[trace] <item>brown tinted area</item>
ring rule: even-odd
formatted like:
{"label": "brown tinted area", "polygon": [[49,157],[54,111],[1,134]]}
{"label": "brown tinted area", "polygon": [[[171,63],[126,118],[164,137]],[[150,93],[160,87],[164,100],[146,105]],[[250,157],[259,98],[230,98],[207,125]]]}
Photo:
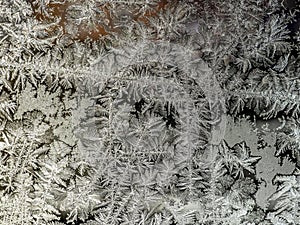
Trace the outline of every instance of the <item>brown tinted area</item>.
{"label": "brown tinted area", "polygon": [[[95,19],[99,22],[94,22],[92,27],[85,22],[84,21],[79,24],[72,24],[73,28],[74,28],[72,32],[66,28],[72,23],[68,17],[68,11],[75,5],[80,6],[81,2],[72,2],[66,1],[62,3],[50,3],[42,7],[37,3],[35,1],[31,1],[31,5],[34,12],[34,16],[40,21],[49,23],[50,22],[59,21],[56,25],[51,27],[51,29],[47,30],[50,34],[55,33],[59,30],[63,30],[63,34],[67,36],[73,40],[78,40],[82,41],[88,39],[97,40],[100,38],[108,35],[114,33],[122,32],[122,28],[118,27],[116,24],[116,18],[111,12],[112,7],[111,3],[107,3],[96,6],[97,11],[101,12],[101,17]],[[161,0],[142,13],[140,13],[138,8],[136,8],[140,6],[135,6],[135,9],[129,12],[131,19],[141,22],[143,25],[148,26],[149,24],[149,19],[158,15],[158,13],[163,12],[171,3],[168,2],[168,0]]]}

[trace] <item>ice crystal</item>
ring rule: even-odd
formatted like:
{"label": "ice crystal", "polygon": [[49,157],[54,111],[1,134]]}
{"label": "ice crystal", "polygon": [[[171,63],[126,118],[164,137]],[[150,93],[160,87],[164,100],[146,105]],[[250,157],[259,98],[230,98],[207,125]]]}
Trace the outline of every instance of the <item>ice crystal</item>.
{"label": "ice crystal", "polygon": [[[299,7],[295,1],[232,0],[224,1],[194,0],[190,1],[146,0],[96,0],[88,1],[2,0],[0,4],[0,224],[6,225],[119,224],[200,224],[299,224],[299,110]],[[296,169],[290,174],[277,174],[273,180],[278,187],[274,193],[269,193],[268,208],[263,208],[255,199],[257,191],[263,183],[257,176],[256,166],[266,161],[266,146],[281,164],[288,158]],[[276,139],[273,146],[264,143],[253,143],[236,130],[237,141],[229,144],[225,137],[228,116],[232,117],[232,124],[242,118],[252,124],[257,140],[263,142],[263,134],[269,131]],[[262,122],[267,124],[263,127],[259,127]]]}

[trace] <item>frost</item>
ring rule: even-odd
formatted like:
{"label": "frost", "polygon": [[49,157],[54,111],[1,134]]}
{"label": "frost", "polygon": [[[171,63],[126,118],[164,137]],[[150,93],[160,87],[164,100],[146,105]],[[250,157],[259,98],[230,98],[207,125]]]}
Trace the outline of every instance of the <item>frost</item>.
{"label": "frost", "polygon": [[26,112],[28,112],[36,110],[41,111],[45,116],[46,114],[46,120],[49,120],[51,116],[52,117],[54,116],[57,111],[57,109],[61,103],[59,103],[58,98],[58,93],[51,93],[46,90],[46,86],[42,85],[39,89],[35,90],[29,82],[26,87],[20,94],[18,100],[19,100],[18,109],[16,113],[15,114],[15,119],[22,119],[22,115]]}
{"label": "frost", "polygon": [[[299,224],[299,116],[300,112],[299,95],[299,34],[296,30],[299,14],[297,5],[290,6],[290,1],[231,0],[201,1],[128,0],[56,1],[48,0],[20,1],[2,0],[0,4],[0,224],[6,225],[119,224],[171,225],[210,224],[234,225],[259,224]],[[268,160],[268,149],[281,164],[287,159],[295,169],[293,173],[279,174],[266,180],[269,186],[272,179],[278,187],[273,193],[269,193],[268,208],[263,208],[255,198],[262,184],[261,165]],[[242,132],[235,126],[230,127],[233,136],[237,137],[234,142],[226,140],[226,128],[228,115],[236,125],[241,119],[252,126],[249,132]],[[274,176],[282,167],[277,166],[269,175]],[[263,138],[272,137],[277,140],[273,144]]]}

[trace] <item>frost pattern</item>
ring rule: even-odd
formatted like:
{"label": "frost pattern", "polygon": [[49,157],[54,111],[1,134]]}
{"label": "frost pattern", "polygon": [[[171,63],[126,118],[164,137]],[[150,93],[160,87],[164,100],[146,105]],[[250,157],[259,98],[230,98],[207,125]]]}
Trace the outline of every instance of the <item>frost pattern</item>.
{"label": "frost pattern", "polygon": [[[182,1],[114,0],[70,1],[34,0],[2,0],[0,4],[0,224],[6,225],[119,224],[179,225],[200,224],[244,225],[249,224],[299,224],[299,33],[296,29],[299,15],[299,6],[288,1],[239,0],[217,1],[201,0]],[[256,166],[264,154],[253,155],[253,142],[250,149],[245,140],[231,145],[224,138],[228,114],[236,120],[244,118],[255,125],[262,121],[271,126],[273,120],[279,119],[280,125],[271,131],[275,134],[274,156],[281,161],[287,159],[296,165],[292,174],[277,174],[273,182],[279,188],[269,197],[267,209],[260,208],[255,200],[255,194],[262,183],[256,177]]]}

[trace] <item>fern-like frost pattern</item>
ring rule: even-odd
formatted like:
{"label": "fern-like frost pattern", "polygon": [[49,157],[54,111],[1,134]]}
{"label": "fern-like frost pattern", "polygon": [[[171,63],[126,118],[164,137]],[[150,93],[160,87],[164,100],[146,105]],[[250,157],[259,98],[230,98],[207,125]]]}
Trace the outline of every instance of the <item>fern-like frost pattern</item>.
{"label": "fern-like frost pattern", "polygon": [[[185,1],[153,0],[94,0],[88,1],[68,0],[64,1],[44,0],[1,0],[0,5],[0,225],[126,225],[206,225],[210,224],[227,225],[300,224],[299,185],[300,114],[299,95],[299,3],[295,0],[272,1],[258,0],[197,0]],[[242,129],[239,124],[248,124]]]}

